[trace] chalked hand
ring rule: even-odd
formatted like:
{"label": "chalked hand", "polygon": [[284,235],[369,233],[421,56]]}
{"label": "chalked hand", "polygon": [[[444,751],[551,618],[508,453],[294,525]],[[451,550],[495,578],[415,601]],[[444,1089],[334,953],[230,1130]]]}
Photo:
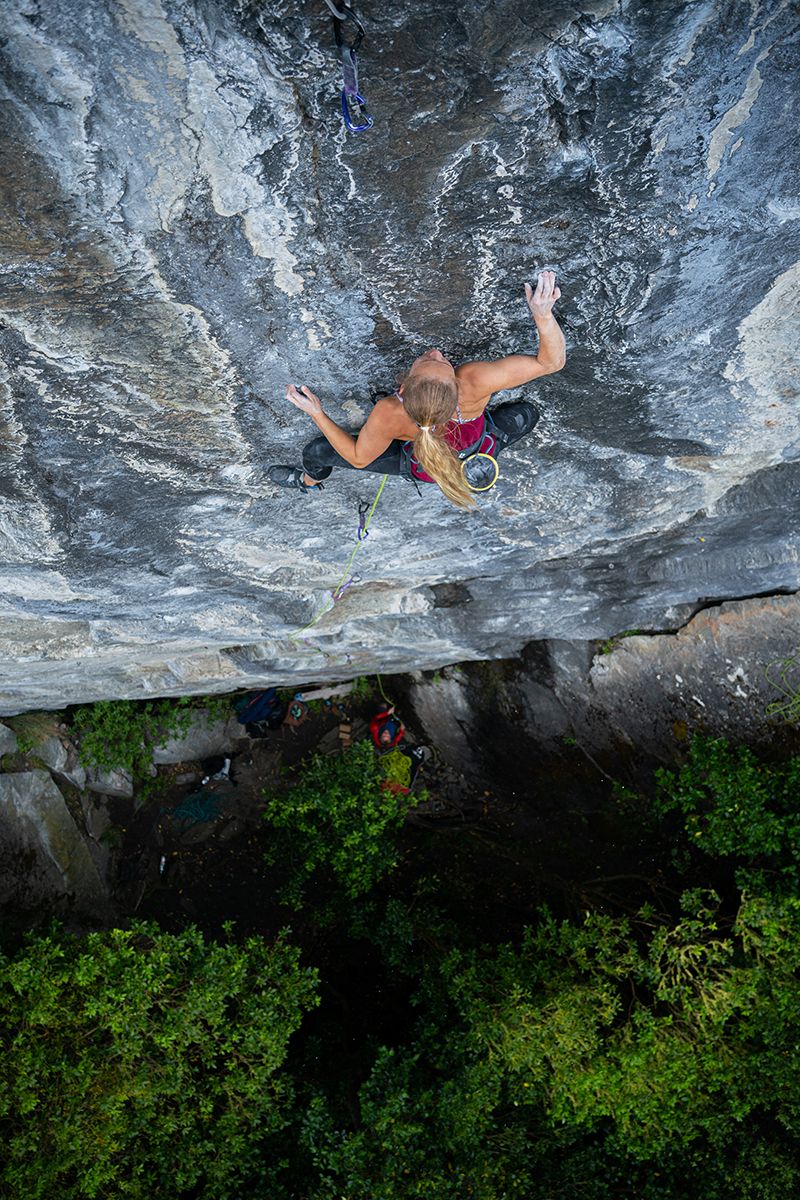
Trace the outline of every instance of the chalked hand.
{"label": "chalked hand", "polygon": [[556,276],[554,271],[541,271],[538,276],[535,292],[529,282],[525,284],[526,299],[532,316],[536,322],[551,316],[554,304],[561,296],[560,288],[556,284]]}
{"label": "chalked hand", "polygon": [[323,410],[319,398],[306,387],[297,388],[295,385],[289,385],[286,390],[286,396],[289,401],[298,408],[312,416],[321,414]]}

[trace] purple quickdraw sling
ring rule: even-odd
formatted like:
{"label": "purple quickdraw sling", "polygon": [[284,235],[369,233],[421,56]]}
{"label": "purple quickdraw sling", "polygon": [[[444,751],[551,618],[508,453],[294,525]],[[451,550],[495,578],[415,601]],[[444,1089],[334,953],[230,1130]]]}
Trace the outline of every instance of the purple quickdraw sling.
{"label": "purple quickdraw sling", "polygon": [[[349,132],[360,132],[372,127],[373,121],[367,110],[366,103],[363,96],[359,93],[358,72],[356,53],[364,37],[363,26],[346,0],[324,0],[332,15],[337,53],[341,62],[343,78],[343,86],[341,94],[341,104],[344,123]],[[347,20],[355,25],[356,33],[353,41],[349,43],[345,39],[344,30]]]}

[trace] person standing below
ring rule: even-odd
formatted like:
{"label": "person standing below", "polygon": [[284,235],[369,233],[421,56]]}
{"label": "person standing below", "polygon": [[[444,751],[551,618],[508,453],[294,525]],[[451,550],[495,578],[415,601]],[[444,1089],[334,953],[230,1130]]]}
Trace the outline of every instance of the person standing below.
{"label": "person standing below", "polygon": [[539,420],[539,411],[528,401],[511,402],[487,412],[487,405],[496,392],[514,388],[562,369],[565,363],[565,341],[552,309],[561,294],[553,271],[540,272],[535,290],[526,282],[525,297],[538,331],[539,346],[537,354],[514,354],[492,362],[472,361],[455,367],[438,349],[430,349],[414,361],[395,394],[378,400],[364,425],[357,434],[346,431],[324,412],[320,399],[306,387],[287,386],[286,399],[309,415],[321,434],[304,447],[301,466],[273,465],[266,472],[273,483],[305,493],[321,485],[335,467],[362,469],[383,474],[404,474],[418,481],[436,483],[450,502],[465,508],[475,505],[474,490],[485,490],[469,483],[469,456],[493,457],[528,434]]}

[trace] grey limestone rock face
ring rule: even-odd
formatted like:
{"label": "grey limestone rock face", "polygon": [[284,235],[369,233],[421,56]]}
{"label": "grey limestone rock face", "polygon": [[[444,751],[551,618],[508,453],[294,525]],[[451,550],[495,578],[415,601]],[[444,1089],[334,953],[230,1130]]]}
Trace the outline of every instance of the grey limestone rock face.
{"label": "grey limestone rock face", "polygon": [[124,798],[132,798],[134,794],[133,782],[130,772],[124,769],[102,770],[95,768],[91,768],[87,771],[85,787],[89,791],[104,796],[108,796]]}
{"label": "grey limestone rock face", "polygon": [[[180,694],[398,670],[511,653],[532,638],[582,639],[676,623],[699,601],[798,588],[798,301],[800,277],[800,143],[796,140],[797,6],[781,1],[527,3],[521,0],[360,4],[367,31],[359,66],[376,125],[364,135],[344,134],[330,20],[323,2],[223,3],[219,0],[11,0],[3,7],[2,190],[0,573],[1,713],[110,697]],[[282,398],[287,382],[309,384],[340,423],[355,428],[418,352],[435,345],[457,361],[535,348],[521,285],[545,264],[559,271],[568,367],[524,391],[544,412],[534,435],[501,459],[502,480],[471,514],[452,509],[436,491],[389,480],[344,596],[301,636],[339,582],[357,534],[357,500],[375,497],[378,476],[344,471],[313,497],[280,492],[264,474],[269,462],[295,462],[314,427]]]}
{"label": "grey limestone rock face", "polygon": [[645,751],[662,754],[675,740],[693,730],[714,736],[737,736],[756,745],[771,745],[782,722],[781,711],[800,690],[800,597],[780,596],[721,604],[704,610],[673,636],[627,636],[608,654],[595,658],[590,673],[591,705],[602,711],[609,726],[623,731],[630,742]]}
{"label": "grey limestone rock face", "polygon": [[153,762],[157,764],[171,764],[201,760],[205,758],[230,752],[241,739],[247,740],[245,729],[234,716],[226,720],[209,720],[209,715],[204,709],[192,714],[190,726],[180,735],[170,738],[160,746],[155,747],[153,753]]}
{"label": "grey limestone rock face", "polygon": [[33,913],[38,911],[68,913],[101,918],[109,909],[108,896],[92,858],[59,790],[46,770],[0,774],[0,904],[5,912]]}
{"label": "grey limestone rock face", "polygon": [[15,733],[9,727],[0,724],[0,755],[13,754],[17,748],[17,738]]}

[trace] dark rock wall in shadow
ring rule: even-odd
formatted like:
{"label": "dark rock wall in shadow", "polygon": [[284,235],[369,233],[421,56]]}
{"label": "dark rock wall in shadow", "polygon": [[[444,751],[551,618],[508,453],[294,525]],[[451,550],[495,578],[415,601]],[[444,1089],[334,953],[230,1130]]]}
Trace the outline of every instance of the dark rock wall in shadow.
{"label": "dark rock wall in shadow", "polygon": [[513,660],[467,664],[386,682],[419,737],[430,741],[450,765],[492,788],[511,791],[536,807],[563,804],[568,794],[582,805],[597,784],[606,794],[613,779],[633,788],[651,785],[654,766],[679,762],[695,735],[728,739],[769,757],[800,753],[800,729],[797,718],[800,705],[800,597],[796,595],[711,604],[676,632],[650,636],[632,631],[601,643],[553,640],[531,643]]}

